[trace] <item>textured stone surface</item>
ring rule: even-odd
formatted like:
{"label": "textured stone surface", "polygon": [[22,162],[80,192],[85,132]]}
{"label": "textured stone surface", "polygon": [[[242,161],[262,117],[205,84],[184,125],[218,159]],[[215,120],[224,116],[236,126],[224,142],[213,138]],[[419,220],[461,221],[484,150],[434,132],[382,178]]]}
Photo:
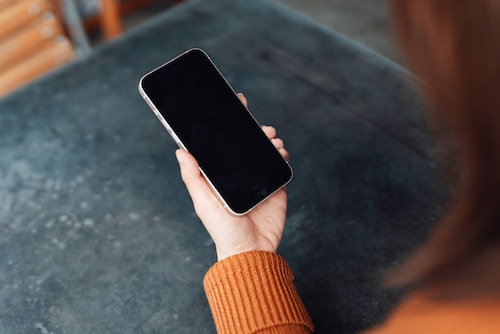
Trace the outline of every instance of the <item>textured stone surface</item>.
{"label": "textured stone surface", "polygon": [[318,333],[353,333],[381,321],[399,297],[399,293],[380,289],[377,282],[383,269],[391,267],[419,243],[439,213],[445,198],[431,154],[420,105],[405,71],[381,57],[360,48],[339,35],[275,3],[262,0],[187,1],[83,59],[5,99],[0,102],[0,333],[214,333],[215,329],[202,288],[202,277],[216,258],[212,242],[195,215],[180,177],[173,152],[177,147],[137,93],[138,79],[146,72],[193,46],[205,49],[237,91],[244,91],[250,102],[250,108],[260,123],[275,125],[291,154],[295,177],[289,187],[290,210],[286,231],[280,251],[295,271],[297,287],[316,324]]}

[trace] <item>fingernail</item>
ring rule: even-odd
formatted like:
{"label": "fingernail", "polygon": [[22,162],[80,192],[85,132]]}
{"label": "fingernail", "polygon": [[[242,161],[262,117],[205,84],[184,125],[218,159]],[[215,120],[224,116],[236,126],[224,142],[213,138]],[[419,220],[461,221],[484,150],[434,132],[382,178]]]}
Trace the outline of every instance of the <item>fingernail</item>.
{"label": "fingernail", "polygon": [[175,153],[178,163],[180,164],[182,163],[182,159],[180,154],[180,150],[176,150]]}

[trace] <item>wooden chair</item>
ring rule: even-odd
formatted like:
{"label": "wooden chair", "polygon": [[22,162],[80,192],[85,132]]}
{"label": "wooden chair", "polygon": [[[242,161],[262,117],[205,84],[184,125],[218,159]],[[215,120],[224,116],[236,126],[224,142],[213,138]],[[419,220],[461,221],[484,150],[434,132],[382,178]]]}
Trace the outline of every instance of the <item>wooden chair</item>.
{"label": "wooden chair", "polygon": [[0,96],[3,96],[57,67],[70,61],[75,58],[75,51],[72,44],[66,37],[60,19],[54,13],[54,4],[48,0],[0,0]]}
{"label": "wooden chair", "polygon": [[101,28],[106,39],[111,39],[120,35],[123,31],[122,17],[126,15],[137,11],[143,8],[162,1],[173,4],[181,2],[184,0],[111,0],[101,0],[102,6],[102,11],[99,19]]}
{"label": "wooden chair", "polygon": [[184,0],[100,0],[101,11],[91,18],[79,18],[74,0],[0,0],[0,97],[5,95],[56,68],[73,60],[76,56],[75,48],[82,54],[90,52],[90,48],[81,21],[85,22],[85,27],[94,25],[101,29],[106,40],[114,38],[123,32],[122,17],[145,7],[161,1],[172,3],[180,2]]}

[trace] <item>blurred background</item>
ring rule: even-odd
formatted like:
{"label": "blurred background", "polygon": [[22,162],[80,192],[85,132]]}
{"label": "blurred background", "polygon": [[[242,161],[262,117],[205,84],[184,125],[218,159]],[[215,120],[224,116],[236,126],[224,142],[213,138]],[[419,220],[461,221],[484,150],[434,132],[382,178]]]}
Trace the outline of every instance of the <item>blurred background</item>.
{"label": "blurred background", "polygon": [[[0,98],[9,94],[61,66],[70,62],[79,57],[85,57],[92,49],[117,37],[143,22],[160,13],[188,0],[0,0]],[[392,38],[385,0],[277,0],[285,5],[342,34],[362,45],[395,61],[399,60]]]}
{"label": "blurred background", "polygon": [[318,22],[346,36],[360,44],[377,52],[394,61],[399,61],[399,56],[395,47],[391,30],[389,13],[387,4],[387,0],[277,0],[280,2],[300,12]]}

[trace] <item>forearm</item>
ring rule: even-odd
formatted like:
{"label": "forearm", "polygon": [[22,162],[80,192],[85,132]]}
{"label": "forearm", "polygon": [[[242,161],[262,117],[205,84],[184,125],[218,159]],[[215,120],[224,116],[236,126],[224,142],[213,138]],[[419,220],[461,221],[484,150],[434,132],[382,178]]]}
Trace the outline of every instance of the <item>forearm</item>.
{"label": "forearm", "polygon": [[257,251],[239,254],[226,259],[215,264],[209,271],[205,277],[204,286],[216,325],[219,334],[233,333],[311,333],[313,329],[313,324],[293,284],[293,273],[284,260],[274,253]]}

